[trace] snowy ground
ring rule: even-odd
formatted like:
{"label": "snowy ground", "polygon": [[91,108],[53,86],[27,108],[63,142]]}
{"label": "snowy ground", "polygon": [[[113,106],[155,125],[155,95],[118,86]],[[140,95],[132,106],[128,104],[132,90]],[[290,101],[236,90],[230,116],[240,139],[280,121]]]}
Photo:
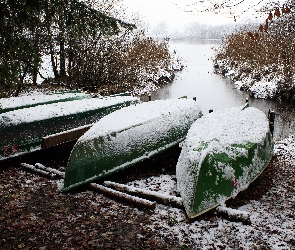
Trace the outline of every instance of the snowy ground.
{"label": "snowy ground", "polygon": [[[258,199],[249,200],[246,204],[235,209],[250,212],[251,225],[244,225],[240,222],[231,222],[222,218],[213,218],[213,221],[202,220],[188,221],[186,216],[183,210],[162,205],[158,205],[155,211],[151,216],[152,224],[148,226],[153,230],[158,232],[164,236],[171,235],[178,238],[180,242],[190,248],[211,249],[223,249],[227,248],[234,249],[295,249],[295,187],[294,183],[295,179],[295,142],[292,136],[276,144],[274,157],[277,157],[278,161],[275,160],[271,168],[275,168],[274,172],[272,187],[266,191],[264,195]],[[132,182],[130,185],[144,188],[169,194],[173,193],[176,189],[176,179],[168,175],[163,175],[159,177],[146,180]]]}
{"label": "snowy ground", "polygon": [[[295,249],[295,159],[295,137],[291,136],[284,140],[276,143],[273,160],[263,173],[251,184],[247,190],[241,193],[233,200],[227,201],[227,206],[242,211],[246,211],[251,214],[251,225],[230,221],[213,210],[193,220],[187,218],[183,209],[175,208],[159,204],[154,211],[141,210],[132,206],[109,199],[90,190],[82,190],[76,193],[64,194],[59,191],[63,181],[57,180],[50,180],[27,173],[17,168],[6,171],[0,171],[0,191],[2,199],[0,203],[0,249],[53,249],[57,247],[65,249],[126,249]],[[171,195],[176,195],[176,180],[174,174],[167,174],[163,168],[163,174],[156,176],[133,180],[126,183],[131,186],[144,188]]]}

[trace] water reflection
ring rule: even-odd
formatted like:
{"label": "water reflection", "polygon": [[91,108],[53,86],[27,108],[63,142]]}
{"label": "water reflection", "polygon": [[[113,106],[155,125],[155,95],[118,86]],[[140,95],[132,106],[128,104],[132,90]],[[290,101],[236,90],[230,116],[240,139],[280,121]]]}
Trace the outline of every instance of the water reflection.
{"label": "water reflection", "polygon": [[213,52],[212,48],[220,43],[220,40],[204,40],[200,41],[175,41],[171,42],[171,50],[175,49],[184,60],[186,66],[183,71],[179,73],[172,84],[169,84],[158,90],[151,95],[153,100],[159,99],[178,98],[182,96],[186,96],[190,98],[196,97],[199,104],[204,114],[208,113],[209,109],[217,110],[229,107],[244,105],[247,97],[250,101],[250,105],[258,108],[267,114],[269,110],[275,111],[276,115],[274,136],[276,140],[282,139],[295,132],[294,106],[282,104],[268,100],[252,99],[251,100],[246,92],[240,91],[235,89],[233,84],[227,79],[213,73],[213,66],[212,62]]}

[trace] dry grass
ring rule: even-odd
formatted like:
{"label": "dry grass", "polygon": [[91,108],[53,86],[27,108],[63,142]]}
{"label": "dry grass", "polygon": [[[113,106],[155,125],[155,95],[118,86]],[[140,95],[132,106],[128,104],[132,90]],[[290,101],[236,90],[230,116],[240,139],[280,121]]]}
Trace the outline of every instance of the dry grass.
{"label": "dry grass", "polygon": [[282,80],[279,84],[282,88],[289,89],[293,86],[293,77],[295,66],[295,46],[294,42],[295,36],[295,26],[294,24],[295,16],[293,12],[272,18],[272,20],[266,19],[265,24],[258,27],[256,31],[248,31],[242,30],[239,32],[231,35],[223,42],[221,47],[216,56],[216,61],[222,61],[232,69],[238,69],[243,74],[259,80],[261,77],[269,75],[270,81],[273,75],[280,75]]}
{"label": "dry grass", "polygon": [[88,49],[87,54],[81,55],[81,60],[76,65],[72,72],[72,86],[85,87],[94,92],[98,89],[106,88],[113,89],[119,88],[120,91],[125,90],[131,91],[135,85],[145,83],[152,81],[157,82],[156,76],[161,69],[173,75],[173,70],[171,66],[172,60],[169,51],[167,41],[159,41],[146,36],[140,32],[126,37],[118,37],[113,40],[102,40],[94,47]]}

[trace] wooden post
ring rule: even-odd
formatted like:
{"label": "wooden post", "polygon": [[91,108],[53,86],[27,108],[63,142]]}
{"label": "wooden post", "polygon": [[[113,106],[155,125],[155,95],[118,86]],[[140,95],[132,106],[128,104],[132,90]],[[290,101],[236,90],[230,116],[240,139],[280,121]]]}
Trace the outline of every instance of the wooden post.
{"label": "wooden post", "polygon": [[242,109],[243,110],[249,107],[249,100],[250,99],[246,98],[246,102]]}
{"label": "wooden post", "polygon": [[268,114],[269,124],[269,128],[272,135],[273,137],[274,130],[275,114],[275,112],[270,110],[270,108]]}

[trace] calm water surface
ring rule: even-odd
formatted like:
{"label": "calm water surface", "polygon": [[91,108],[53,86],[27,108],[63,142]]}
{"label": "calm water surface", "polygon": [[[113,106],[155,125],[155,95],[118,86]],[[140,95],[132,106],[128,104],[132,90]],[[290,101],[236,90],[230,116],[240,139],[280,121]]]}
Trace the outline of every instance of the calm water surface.
{"label": "calm water surface", "polygon": [[269,110],[275,111],[276,115],[274,138],[277,140],[283,139],[289,135],[295,133],[295,124],[294,105],[281,104],[270,100],[251,99],[246,92],[235,89],[233,84],[227,79],[213,73],[212,57],[214,52],[212,48],[217,47],[220,41],[216,40],[205,41],[185,41],[171,42],[171,50],[175,49],[184,61],[186,66],[182,72],[178,73],[176,78],[172,84],[169,84],[158,90],[151,95],[153,100],[159,99],[178,98],[184,96],[188,98],[196,97],[204,115],[208,113],[209,109],[218,110],[230,107],[244,105],[246,98],[249,98],[251,106],[258,108],[267,114]]}

